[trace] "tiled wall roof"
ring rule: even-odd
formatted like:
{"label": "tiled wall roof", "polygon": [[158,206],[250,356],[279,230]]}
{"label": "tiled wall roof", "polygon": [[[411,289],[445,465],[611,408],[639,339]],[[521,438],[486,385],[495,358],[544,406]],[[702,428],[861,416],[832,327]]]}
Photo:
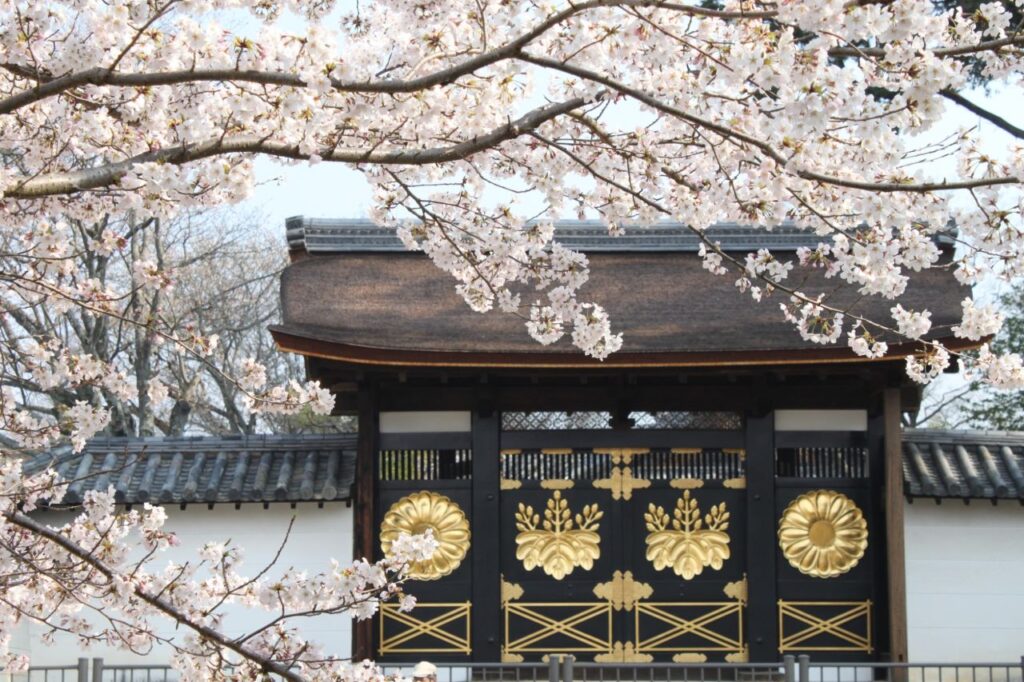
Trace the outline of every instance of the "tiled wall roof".
{"label": "tiled wall roof", "polygon": [[39,470],[52,463],[70,484],[63,504],[77,504],[86,491],[114,486],[118,501],[125,504],[153,503],[159,504],[281,502],[297,502],[345,500],[350,497],[355,474],[356,434],[304,435],[125,439],[105,438],[91,440],[82,453],[40,454],[27,462],[27,471]]}
{"label": "tiled wall roof", "polygon": [[928,430],[905,430],[903,438],[903,467],[906,493],[909,497],[1016,499],[1024,499],[1024,432],[952,431]]}

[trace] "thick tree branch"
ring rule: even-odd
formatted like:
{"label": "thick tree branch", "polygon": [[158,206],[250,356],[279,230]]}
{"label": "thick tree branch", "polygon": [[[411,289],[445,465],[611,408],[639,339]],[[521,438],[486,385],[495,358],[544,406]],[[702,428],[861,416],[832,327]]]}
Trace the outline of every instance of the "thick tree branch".
{"label": "thick tree branch", "polygon": [[1018,127],[1012,124],[1004,118],[994,113],[967,99],[957,92],[950,89],[946,89],[939,92],[942,96],[952,101],[1008,133],[1019,139],[1024,139],[1024,129]]}
{"label": "thick tree branch", "polygon": [[[352,81],[332,79],[332,87],[339,92],[375,94],[392,94],[409,93],[449,84],[484,67],[515,56],[524,47],[548,31],[576,15],[595,8],[612,7],[650,7],[675,11],[692,16],[726,19],[766,19],[775,15],[776,11],[723,11],[654,0],[588,0],[571,4],[565,9],[552,15],[512,41],[459,63],[421,77],[404,80]],[[149,87],[204,82],[232,82],[303,88],[308,85],[302,78],[290,73],[227,69],[195,69],[156,73],[119,73],[110,68],[98,67],[54,78],[35,73],[23,65],[8,64],[3,66],[17,75],[39,81],[37,86],[0,101],[0,114],[10,113],[20,108],[76,87],[87,85],[125,87]]]}
{"label": "thick tree branch", "polygon": [[[1012,34],[1004,38],[988,40],[972,45],[966,45],[932,50],[931,54],[938,58],[953,57],[960,57],[978,53],[998,51],[1008,47],[1024,46],[1024,34]],[[849,47],[834,47],[829,50],[829,57],[859,57],[882,58],[886,57],[886,47],[865,47],[851,46]]]}
{"label": "thick tree branch", "polygon": [[[284,144],[250,136],[239,136],[212,140],[199,144],[178,146],[145,153],[122,161],[76,171],[37,176],[14,185],[4,193],[6,199],[31,199],[56,195],[73,194],[81,191],[114,186],[137,165],[145,163],[167,163],[180,165],[214,156],[235,153],[261,154],[298,160],[310,159],[311,153],[302,151],[298,144]],[[428,165],[459,160],[530,132],[546,122],[599,99],[600,95],[595,98],[580,97],[534,109],[521,117],[480,136],[446,147],[389,151],[357,150],[338,150],[331,147],[320,150],[320,157],[326,161],[360,164],[399,165]]]}
{"label": "thick tree branch", "polygon": [[[548,31],[576,15],[595,8],[612,7],[652,8],[677,12],[691,16],[727,20],[768,20],[778,15],[774,10],[752,11],[723,11],[655,0],[590,0],[575,4],[555,14],[512,41],[459,63],[417,78],[403,80],[353,81],[331,78],[332,88],[338,92],[373,94],[394,94],[411,93],[449,84],[484,67],[517,56],[523,48]],[[305,88],[309,83],[292,73],[231,69],[193,69],[151,73],[122,73],[111,68],[97,67],[56,77],[20,64],[2,64],[3,68],[20,77],[35,80],[38,85],[0,100],[0,114],[6,114],[69,90],[86,85],[120,87],[153,87],[205,82],[251,83],[271,86]],[[932,53],[938,57],[956,57],[1024,45],[1024,36],[1014,34],[1005,38],[986,41],[973,45],[936,49]],[[874,48],[852,46],[830,48],[829,55],[833,57],[856,57],[883,58],[887,52],[881,47]],[[863,4],[852,1],[849,5]]]}

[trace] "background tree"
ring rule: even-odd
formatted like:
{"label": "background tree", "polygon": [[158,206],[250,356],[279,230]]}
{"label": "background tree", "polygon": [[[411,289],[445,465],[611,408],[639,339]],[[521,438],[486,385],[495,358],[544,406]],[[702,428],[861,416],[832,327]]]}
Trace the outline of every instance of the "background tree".
{"label": "background tree", "polygon": [[[994,391],[977,382],[972,382],[969,387],[972,391],[969,400],[964,400],[956,405],[964,423],[976,428],[984,428],[1002,430],[1024,430],[1024,390]],[[1024,284],[1019,283],[999,297],[1000,306],[1006,316],[1002,329],[991,345],[997,353],[1024,353]]]}
{"label": "background tree", "polygon": [[[123,436],[180,435],[186,431],[217,434],[293,431],[299,428],[329,428],[332,422],[288,415],[257,415],[231,377],[239,374],[243,363],[254,361],[265,367],[269,380],[278,384],[302,373],[300,363],[292,356],[277,352],[266,327],[279,318],[278,277],[288,258],[282,242],[265,228],[260,218],[222,210],[189,210],[166,220],[104,217],[100,222],[68,221],[78,245],[68,258],[62,275],[70,285],[122,288],[126,293],[117,303],[114,316],[99,316],[83,308],[55,309],[51,300],[13,286],[0,293],[4,317],[0,320],[1,384],[15,390],[19,408],[58,419],[80,401],[111,411],[106,433]],[[118,374],[135,379],[133,390],[116,391],[103,383],[56,389],[45,378],[32,377],[33,361],[25,351],[57,341],[63,352],[89,356]],[[200,328],[218,340],[208,358],[180,354],[152,331],[157,327],[176,335]],[[146,287],[136,280],[147,277],[161,279],[161,287]],[[16,270],[16,262],[0,263],[5,272]],[[19,257],[9,252],[5,258],[16,261]],[[119,248],[110,250],[111,238]]]}

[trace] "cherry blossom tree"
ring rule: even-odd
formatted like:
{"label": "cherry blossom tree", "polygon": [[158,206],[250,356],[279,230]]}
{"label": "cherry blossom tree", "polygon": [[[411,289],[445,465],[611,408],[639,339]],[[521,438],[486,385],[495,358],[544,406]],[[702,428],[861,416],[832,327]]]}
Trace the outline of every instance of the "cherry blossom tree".
{"label": "cherry blossom tree", "polygon": [[[342,163],[362,171],[374,189],[372,217],[431,258],[475,311],[521,316],[528,334],[544,345],[568,337],[582,352],[601,359],[621,348],[622,336],[599,302],[584,299],[588,259],[554,241],[553,221],[566,215],[599,216],[613,235],[625,225],[676,219],[697,234],[707,275],[731,277],[739,293],[775,307],[806,340],[845,344],[864,357],[884,356],[894,338],[919,344],[906,361],[910,377],[926,383],[951,364],[954,354],[931,337],[931,314],[899,303],[911,272],[941,265],[934,238],[945,231],[958,241],[954,273],[966,285],[989,275],[1013,280],[1024,268],[1021,214],[1024,159],[1019,127],[979,106],[962,92],[971,79],[1019,90],[1023,43],[1018,0],[940,9],[927,0],[727,0],[712,6],[676,0],[552,0],[548,2],[366,0],[347,10],[328,0],[9,0],[0,7],[0,224],[6,249],[4,284],[60,313],[73,308],[144,329],[179,354],[211,363],[217,340],[201,329],[175,330],[121,311],[120,303],[135,290],[159,291],[170,283],[157,260],[138,262],[124,287],[69,277],[75,223],[95,224],[106,214],[165,220],[184,208],[238,202],[253,192],[254,158],[265,155],[287,163]],[[317,666],[273,627],[240,646],[220,635],[206,607],[226,597],[263,603],[233,577],[213,583],[126,568],[126,548],[159,545],[158,512],[116,515],[102,495],[69,528],[47,529],[23,514],[55,480],[20,483],[16,459],[5,459],[2,574],[32,593],[56,578],[121,624],[162,612],[195,633],[188,646],[217,648],[289,678],[326,676],[335,661]],[[134,379],[49,337],[22,340],[27,375],[55,391],[92,386],[130,399]],[[0,426],[23,446],[44,447],[67,434],[77,446],[110,421],[109,409],[78,400],[58,419],[32,412],[4,392]],[[725,219],[770,227],[790,219],[819,235],[821,244],[788,261],[764,250],[739,258],[706,237],[706,227]],[[276,413],[333,407],[329,393],[313,383],[268,386],[266,367],[252,360],[225,374],[256,409]],[[827,292],[806,288],[794,273],[811,269],[891,304],[891,317],[876,320],[832,304]],[[989,154],[972,128],[938,142],[927,137],[948,110],[968,107],[1015,139],[1002,155]],[[969,368],[976,378],[1001,387],[1024,387],[1022,357],[982,346]],[[43,600],[40,614],[27,596],[10,599],[0,626],[7,633],[13,613],[74,624],[73,598]],[[1001,327],[998,311],[967,298],[955,336],[981,342]],[[319,595],[288,586],[285,608],[308,609]],[[102,230],[89,248],[112,252],[124,247],[116,230]],[[180,664],[194,677],[217,676],[187,649]],[[929,162],[942,155],[957,160],[952,175],[938,176]],[[337,576],[323,580],[343,604],[354,594]],[[203,559],[219,569],[228,554],[213,552]]]}

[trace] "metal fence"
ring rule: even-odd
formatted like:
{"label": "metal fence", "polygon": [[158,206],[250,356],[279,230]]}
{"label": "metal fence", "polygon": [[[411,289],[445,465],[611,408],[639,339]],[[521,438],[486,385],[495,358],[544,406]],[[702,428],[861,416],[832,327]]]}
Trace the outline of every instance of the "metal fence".
{"label": "metal fence", "polygon": [[180,677],[177,671],[166,665],[107,665],[102,658],[78,658],[76,665],[30,667],[26,673],[9,675],[10,682],[178,682]]}
{"label": "metal fence", "polygon": [[[544,663],[437,663],[437,682],[1024,682],[1024,659],[1010,663],[838,663],[813,661],[807,656],[786,656],[777,663],[599,663],[578,661],[571,655],[551,654]],[[80,658],[75,665],[33,667],[23,674],[9,676],[10,682],[179,682],[179,674],[167,665],[107,665],[102,658]],[[390,676],[410,677],[414,664],[382,664],[383,673]]]}
{"label": "metal fence", "polygon": [[800,656],[798,682],[858,682],[867,680],[885,682],[1022,682],[1024,678],[1024,657],[1016,663],[859,663],[828,663],[811,661],[807,656]]}
{"label": "metal fence", "polygon": [[[439,682],[643,682],[1024,682],[1024,656],[1020,661],[1005,663],[834,663],[814,662],[807,656],[785,656],[781,661],[774,663],[597,663],[576,660],[574,656],[551,654],[546,663],[437,663]],[[410,677],[414,664],[382,666],[386,674]]]}
{"label": "metal fence", "polygon": [[13,680],[26,680],[30,682],[88,682],[89,670],[89,658],[79,658],[76,665],[60,666],[53,666],[37,668],[29,668],[28,673],[9,675],[8,677]]}

